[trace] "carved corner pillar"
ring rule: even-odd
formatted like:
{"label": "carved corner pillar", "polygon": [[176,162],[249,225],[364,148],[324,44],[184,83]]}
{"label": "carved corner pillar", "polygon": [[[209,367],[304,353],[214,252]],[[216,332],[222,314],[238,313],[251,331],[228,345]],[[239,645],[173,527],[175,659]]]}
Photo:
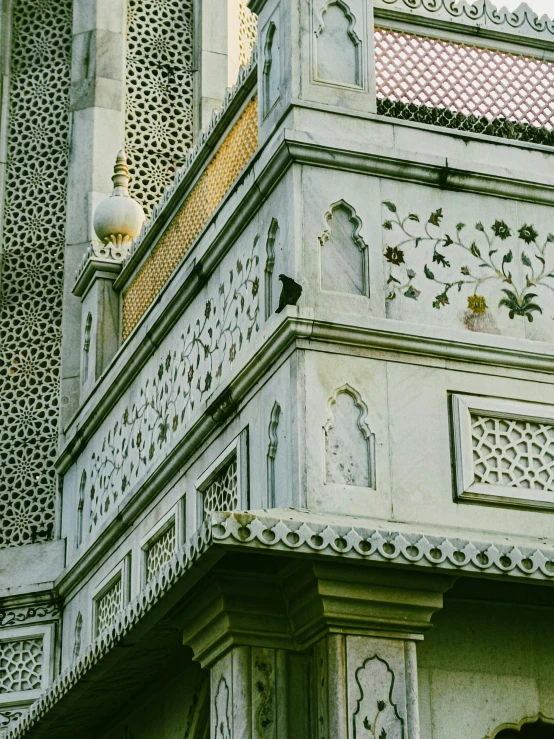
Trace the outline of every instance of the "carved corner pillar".
{"label": "carved corner pillar", "polygon": [[312,645],[311,693],[312,697],[312,719],[317,728],[317,739],[366,739],[371,736],[380,739],[420,739],[416,643],[431,626],[431,617],[443,605],[443,593],[453,585],[453,578],[433,574],[363,567],[350,567],[322,563],[298,573],[286,590],[292,627],[299,644],[305,649]]}
{"label": "carved corner pillar", "polygon": [[251,0],[248,7],[258,15],[258,50],[259,131],[260,143],[269,136],[291,104],[302,102],[360,112],[376,112],[376,91],[375,78],[373,0],[309,0],[300,3],[293,0]]}
{"label": "carved corner pillar", "polygon": [[203,667],[209,669],[211,687],[210,739],[307,739],[309,734],[308,719],[308,657],[296,652],[286,613],[286,605],[279,582],[273,577],[242,575],[227,572],[215,575],[202,584],[201,590],[186,607],[184,642],[192,647],[195,657]]}
{"label": "carved corner pillar", "polygon": [[201,584],[183,608],[184,642],[192,647],[195,659],[211,672],[211,739],[420,739],[418,697],[416,643],[431,626],[431,616],[442,607],[443,593],[451,587],[454,579],[443,574],[361,566],[346,562],[309,565],[305,561],[292,565],[279,561],[274,570],[254,571],[256,557],[251,557],[237,569],[225,569],[223,564]]}
{"label": "carved corner pillar", "polygon": [[94,244],[86,256],[72,293],[81,299],[82,306],[80,347],[81,391],[80,395],[81,403],[86,398],[105,369],[118,350],[120,330],[119,323],[119,296],[112,287],[122,267],[122,257],[112,258],[110,246]]}

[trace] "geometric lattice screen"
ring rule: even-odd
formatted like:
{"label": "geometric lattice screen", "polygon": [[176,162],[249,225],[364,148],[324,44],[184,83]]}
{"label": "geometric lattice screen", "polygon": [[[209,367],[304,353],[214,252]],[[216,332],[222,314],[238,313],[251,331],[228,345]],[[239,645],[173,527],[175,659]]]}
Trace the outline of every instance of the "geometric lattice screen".
{"label": "geometric lattice screen", "polygon": [[485,484],[554,491],[554,428],[552,424],[529,420],[488,417],[483,415],[472,413],[471,418],[474,471],[476,481]]}
{"label": "geometric lattice screen", "polygon": [[160,199],[165,187],[171,183],[176,169],[183,164],[187,149],[193,144],[193,0],[128,0],[127,29],[125,147],[131,176],[130,193],[143,207],[148,217],[152,208]]}
{"label": "geometric lattice screen", "polygon": [[11,7],[12,42],[10,55],[9,112],[7,151],[8,157],[4,197],[2,268],[0,287],[0,547],[50,539],[53,527],[56,480],[53,464],[57,444],[64,247],[69,135],[69,100],[72,10],[72,0],[13,0]]}
{"label": "geometric lattice screen", "polygon": [[246,6],[246,0],[239,1],[239,66],[245,66],[249,63],[252,51],[257,42],[257,25],[258,17]]}
{"label": "geometric lattice screen", "polygon": [[166,530],[151,543],[146,552],[145,573],[147,582],[153,579],[160,571],[165,564],[173,557],[176,547],[176,527],[174,521]]}
{"label": "geometric lattice screen", "polygon": [[28,638],[0,643],[0,694],[41,689],[42,684],[43,660],[43,638]]}
{"label": "geometric lattice screen", "polygon": [[207,514],[217,511],[231,511],[235,510],[239,507],[240,495],[238,477],[238,464],[237,457],[233,456],[209,483],[203,491],[204,506],[204,510]]}

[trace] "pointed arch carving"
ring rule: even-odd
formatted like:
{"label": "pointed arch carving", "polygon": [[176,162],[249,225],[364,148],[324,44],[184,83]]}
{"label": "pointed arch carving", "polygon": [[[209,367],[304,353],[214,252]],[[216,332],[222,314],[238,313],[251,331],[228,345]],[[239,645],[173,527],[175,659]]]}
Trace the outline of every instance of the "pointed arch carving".
{"label": "pointed arch carving", "polygon": [[325,483],[350,485],[375,489],[375,438],[368,423],[368,408],[358,391],[347,383],[337,389],[328,402],[328,418],[324,427],[325,447]]}
{"label": "pointed arch carving", "polygon": [[272,218],[268,231],[266,243],[266,262],[264,272],[264,283],[265,317],[266,321],[272,315],[274,308],[274,292],[273,288],[275,257],[275,245],[279,232],[279,224],[276,218]]}
{"label": "pointed arch carving", "polygon": [[355,679],[358,690],[358,697],[355,711],[352,716],[353,724],[353,739],[361,739],[369,735],[377,737],[386,737],[386,739],[405,739],[405,721],[399,714],[397,705],[393,701],[393,694],[395,679],[395,675],[387,661],[376,655],[365,660],[355,673]]}
{"label": "pointed arch carving", "polygon": [[319,238],[320,246],[320,260],[321,290],[345,293],[370,297],[370,285],[368,247],[361,235],[362,222],[353,207],[342,199],[331,204],[324,217],[325,229]]}
{"label": "pointed arch carving", "polygon": [[362,58],[362,42],[355,29],[356,19],[349,6],[344,0],[330,0],[322,7],[319,17],[319,24],[315,31],[314,56],[314,77],[317,81],[344,86],[362,88],[363,84],[363,79],[361,62]]}
{"label": "pointed arch carving", "polygon": [[263,48],[263,67],[262,72],[263,84],[262,93],[263,97],[262,110],[264,119],[271,110],[279,98],[280,94],[280,55],[279,42],[276,23],[271,19],[268,26],[265,37],[265,42]]}

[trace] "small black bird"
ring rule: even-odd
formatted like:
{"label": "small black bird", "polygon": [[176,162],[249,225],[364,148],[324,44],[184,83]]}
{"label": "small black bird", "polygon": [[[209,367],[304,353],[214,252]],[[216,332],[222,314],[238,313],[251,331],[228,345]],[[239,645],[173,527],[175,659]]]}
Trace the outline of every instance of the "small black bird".
{"label": "small black bird", "polygon": [[279,301],[279,305],[275,313],[279,313],[288,305],[296,305],[302,293],[302,287],[291,278],[283,274],[279,274],[279,279],[282,283],[282,289]]}

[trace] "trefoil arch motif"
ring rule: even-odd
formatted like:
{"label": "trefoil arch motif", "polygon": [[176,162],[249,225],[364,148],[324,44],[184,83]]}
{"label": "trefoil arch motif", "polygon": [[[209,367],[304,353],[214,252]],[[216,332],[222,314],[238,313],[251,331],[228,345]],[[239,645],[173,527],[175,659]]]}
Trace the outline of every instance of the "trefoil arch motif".
{"label": "trefoil arch motif", "polygon": [[[361,235],[361,231],[363,224],[354,207],[344,200],[344,198],[330,204],[324,216],[325,229],[319,237],[320,249],[320,257],[321,289],[330,291],[357,294],[370,298],[370,283],[368,247]],[[347,219],[349,230],[347,237],[340,233],[339,215],[343,213]],[[325,251],[325,245],[335,239],[335,230],[339,238],[336,249]],[[359,255],[352,255],[349,250],[350,244],[357,248]],[[336,226],[333,228],[333,219],[336,219]]]}
{"label": "trefoil arch motif", "polygon": [[[328,401],[328,418],[323,428],[325,440],[325,483],[336,482],[333,478],[329,463],[331,452],[332,434],[337,425],[337,403],[341,395],[346,395],[352,400],[358,412],[355,431],[361,435],[365,444],[366,459],[362,471],[365,477],[364,487],[375,489],[375,436],[370,427],[368,421],[369,410],[360,393],[347,383],[337,389]],[[349,481],[345,480],[345,484],[359,485],[359,481]],[[345,436],[340,439],[344,448]],[[344,466],[344,459],[340,465]],[[340,450],[344,453],[344,449]]]}
{"label": "trefoil arch motif", "polygon": [[[344,86],[361,88],[363,84],[361,61],[362,56],[361,52],[362,42],[355,29],[356,19],[347,3],[343,0],[329,0],[322,8],[319,14],[317,27],[314,33],[315,39],[314,77],[316,81]],[[346,33],[351,46],[352,59],[348,59],[347,49],[337,47],[337,41],[331,38],[327,39],[326,32],[330,27],[330,14],[334,8],[339,10],[347,24]],[[337,58],[344,58],[345,62],[340,70],[336,65]]]}
{"label": "trefoil arch motif", "polygon": [[[378,739],[405,739],[405,721],[399,714],[397,705],[393,701],[393,694],[395,675],[387,661],[376,654],[365,660],[355,673],[355,679],[359,693],[355,710],[352,716],[353,734],[353,739],[364,739],[368,736]],[[363,683],[363,673],[370,674],[373,672],[377,672],[372,681],[383,694],[379,694],[373,705],[365,694]],[[364,730],[364,737],[356,731],[360,723]],[[387,679],[389,688],[386,693],[386,683],[383,678]]]}

